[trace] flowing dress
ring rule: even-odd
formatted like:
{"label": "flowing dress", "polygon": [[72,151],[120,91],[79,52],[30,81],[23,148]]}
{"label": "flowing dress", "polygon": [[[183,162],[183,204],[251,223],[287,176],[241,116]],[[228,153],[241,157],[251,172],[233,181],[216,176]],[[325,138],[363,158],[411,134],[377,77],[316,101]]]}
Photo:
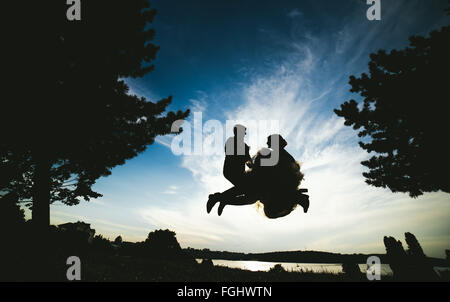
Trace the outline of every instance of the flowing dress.
{"label": "flowing dress", "polygon": [[280,149],[278,163],[272,166],[267,166],[261,165],[261,159],[270,157],[273,151],[265,149],[264,152],[259,151],[253,159],[253,168],[247,171],[248,182],[248,195],[263,204],[265,215],[269,218],[277,218],[285,216],[292,212],[298,204],[298,199],[299,193],[298,188],[304,176],[300,169],[300,165],[285,149]]}

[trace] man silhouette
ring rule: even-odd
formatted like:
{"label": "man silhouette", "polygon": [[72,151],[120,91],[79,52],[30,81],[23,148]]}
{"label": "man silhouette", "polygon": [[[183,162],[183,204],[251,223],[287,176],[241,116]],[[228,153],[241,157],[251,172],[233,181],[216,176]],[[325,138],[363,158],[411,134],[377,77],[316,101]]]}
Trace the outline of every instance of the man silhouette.
{"label": "man silhouette", "polygon": [[[223,172],[224,177],[228,180],[237,188],[242,188],[245,184],[245,164],[251,160],[249,152],[250,147],[243,141],[246,133],[246,127],[237,123],[233,129],[234,136],[227,139],[225,146],[225,158]],[[220,193],[210,194],[207,204],[207,212],[209,213],[214,206],[219,200]],[[219,216],[222,213],[225,203],[221,203],[218,209]]]}

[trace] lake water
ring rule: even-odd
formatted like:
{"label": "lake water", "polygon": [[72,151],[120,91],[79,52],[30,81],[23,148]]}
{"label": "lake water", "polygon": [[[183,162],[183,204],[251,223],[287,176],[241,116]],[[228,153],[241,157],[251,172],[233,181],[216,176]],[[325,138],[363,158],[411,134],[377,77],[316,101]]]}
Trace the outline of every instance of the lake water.
{"label": "lake water", "polygon": [[[275,262],[253,261],[243,261],[227,260],[213,259],[213,264],[220,266],[226,266],[226,267],[243,269],[253,271],[269,271],[274,265],[279,264],[287,271],[312,271],[318,273],[326,272],[327,273],[342,273],[342,263],[297,263]],[[389,265],[387,264],[381,264],[381,275],[392,275],[393,273]],[[367,264],[359,264],[361,272],[365,273],[367,269]],[[195,259],[200,263],[202,259]]]}

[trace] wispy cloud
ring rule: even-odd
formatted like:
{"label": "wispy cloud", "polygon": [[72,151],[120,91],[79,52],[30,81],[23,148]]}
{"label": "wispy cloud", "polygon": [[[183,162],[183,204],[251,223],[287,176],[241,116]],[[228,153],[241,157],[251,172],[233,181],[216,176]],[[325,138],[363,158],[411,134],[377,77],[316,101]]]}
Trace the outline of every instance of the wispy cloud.
{"label": "wispy cloud", "polygon": [[148,228],[138,227],[130,225],[117,223],[104,219],[96,217],[92,217],[89,215],[78,215],[59,210],[51,210],[51,223],[55,225],[67,222],[71,222],[82,221],[91,224],[91,227],[96,230],[97,234],[101,234],[106,237],[112,239],[119,235],[121,235],[127,239],[125,240],[135,241],[139,241],[144,239],[149,230]]}
{"label": "wispy cloud", "polygon": [[169,186],[166,190],[161,193],[165,194],[174,195],[179,193],[179,187],[174,185],[170,185],[172,186]]}
{"label": "wispy cloud", "polygon": [[302,14],[300,10],[296,8],[292,10],[286,15],[290,18],[293,18],[302,16]]}
{"label": "wispy cloud", "polygon": [[[417,5],[399,1],[389,5],[380,23],[361,22],[361,11],[350,12],[345,21],[324,32],[314,32],[304,24],[301,10],[295,9],[286,14],[292,27],[286,32],[263,25],[259,30],[265,44],[274,48],[273,55],[265,58],[264,71],[241,64],[237,69],[246,71],[244,80],[240,79],[230,94],[198,91],[188,98],[192,111],[201,111],[205,120],[213,115],[222,121],[279,120],[279,131],[288,141],[287,150],[301,162],[305,177],[302,186],[309,189],[311,205],[308,215],[298,210],[285,217],[274,220],[267,219],[255,206],[227,206],[220,218],[214,211],[208,215],[205,208],[208,194],[227,189],[232,185],[222,176],[223,154],[212,153],[214,133],[208,132],[203,137],[203,155],[181,156],[181,172],[190,171],[191,178],[183,176],[183,186],[171,178],[155,195],[154,189],[139,192],[133,197],[141,202],[126,213],[134,223],[129,225],[102,217],[106,207],[100,205],[98,217],[79,215],[70,218],[52,210],[53,219],[77,219],[90,221],[100,233],[121,235],[128,240],[143,240],[148,232],[156,228],[168,228],[176,232],[182,246],[238,251],[263,251],[309,249],[342,252],[384,252],[382,237],[388,235],[401,239],[406,231],[414,232],[428,255],[443,257],[443,248],[450,248],[450,194],[439,193],[427,194],[417,199],[411,199],[405,194],[395,194],[385,189],[367,186],[362,175],[364,169],[360,162],[370,156],[358,146],[356,133],[331,111],[348,98],[348,74],[359,74],[365,70],[370,52],[407,43],[407,37],[402,35],[403,41],[391,33],[399,30],[400,19],[413,25],[415,21],[409,13]],[[267,129],[249,142],[252,155],[265,144],[266,138],[273,130]],[[148,88],[132,81],[133,93],[150,96]],[[156,137],[157,143],[170,148],[173,136]],[[227,100],[239,100],[237,107],[227,106]],[[211,100],[219,100],[217,105]]]}
{"label": "wispy cloud", "polygon": [[195,93],[197,93],[197,98],[195,99],[190,99],[189,101],[191,105],[190,108],[192,112],[205,112],[208,106],[207,99],[207,94],[203,91],[199,90]]}
{"label": "wispy cloud", "polygon": [[[238,207],[226,207],[223,216],[206,215],[205,204],[208,194],[226,189],[231,185],[222,176],[223,157],[216,154],[197,156],[183,156],[181,165],[190,171],[200,186],[197,194],[185,202],[182,209],[144,209],[141,213],[146,220],[175,229],[185,244],[219,249],[244,250],[317,249],[344,252],[383,252],[382,239],[384,235],[395,235],[402,239],[402,232],[414,230],[419,239],[430,231],[436,221],[440,230],[449,229],[448,215],[450,209],[449,196],[442,193],[428,194],[414,201],[404,194],[394,194],[387,190],[368,186],[362,177],[363,167],[360,162],[368,158],[368,154],[357,145],[356,132],[343,124],[343,120],[334,115],[328,102],[337,96],[345,95],[347,88],[335,73],[336,63],[343,70],[354,64],[360,57],[342,61],[342,53],[358,44],[344,29],[336,33],[336,47],[335,56],[316,50],[325,47],[319,43],[317,37],[312,37],[307,42],[291,41],[292,52],[283,62],[275,62],[272,72],[253,76],[241,89],[242,104],[236,108],[228,108],[223,119],[240,121],[257,120],[278,120],[281,133],[289,143],[287,149],[303,164],[302,168],[306,176],[303,186],[309,189],[311,204],[310,212],[306,215],[299,211],[295,211],[286,217],[275,220],[267,219],[252,206]],[[249,142],[253,153],[264,145],[267,135],[272,134],[269,130],[258,134],[257,140]],[[358,48],[357,57],[367,52],[367,47],[375,37],[371,32]],[[428,246],[424,239],[425,252],[437,253],[436,244]],[[439,247],[450,244],[450,236],[442,236],[446,239]],[[328,69],[324,69],[323,61],[329,62]],[[318,81],[317,73],[322,74]],[[267,248],[269,239],[271,248]],[[417,228],[419,220],[421,228]]]}

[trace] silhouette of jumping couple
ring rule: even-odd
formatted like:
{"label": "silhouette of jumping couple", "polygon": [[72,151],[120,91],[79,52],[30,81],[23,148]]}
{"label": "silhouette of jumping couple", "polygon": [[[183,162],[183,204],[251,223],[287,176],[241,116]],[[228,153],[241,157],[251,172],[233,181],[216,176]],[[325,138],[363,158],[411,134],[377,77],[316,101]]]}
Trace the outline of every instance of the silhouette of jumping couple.
{"label": "silhouette of jumping couple", "polygon": [[[265,215],[269,218],[277,218],[285,216],[292,212],[299,204],[307,214],[309,206],[309,196],[304,194],[308,190],[298,188],[304,176],[300,169],[300,165],[285,149],[287,143],[281,135],[277,134],[270,135],[267,139],[267,148],[263,148],[252,158],[249,153],[250,147],[243,141],[247,130],[243,125],[235,125],[233,129],[234,136],[227,139],[225,146],[225,158],[223,170],[223,175],[235,186],[223,192],[211,194],[207,203],[207,210],[209,214],[215,204],[219,201],[218,215],[221,215],[226,205],[247,205],[259,202],[263,204]],[[245,170],[247,165],[249,169]]]}

